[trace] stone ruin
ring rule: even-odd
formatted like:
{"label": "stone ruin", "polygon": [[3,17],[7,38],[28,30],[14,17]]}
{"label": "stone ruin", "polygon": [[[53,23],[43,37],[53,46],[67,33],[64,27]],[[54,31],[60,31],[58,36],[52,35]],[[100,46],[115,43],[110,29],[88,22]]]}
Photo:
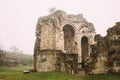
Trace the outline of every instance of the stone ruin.
{"label": "stone ruin", "polygon": [[120,45],[120,23],[116,23],[116,26],[113,27],[108,29],[107,34],[107,36],[103,37],[99,35],[96,35],[96,33],[93,24],[89,22],[84,18],[82,14],[74,15],[69,15],[65,12],[61,10],[58,10],[54,12],[47,16],[41,17],[38,20],[36,27],[36,38],[34,52],[34,69],[39,72],[52,71],[57,71],[70,73],[74,74],[78,74],[82,72],[93,74],[106,73],[110,71],[115,72],[119,72],[120,70]]}
{"label": "stone ruin", "polygon": [[110,27],[107,31],[107,35],[104,37],[103,37],[100,35],[96,35],[95,38],[96,44],[95,44],[91,46],[92,50],[93,50],[91,55],[93,55],[93,57],[91,57],[92,61],[92,65],[96,66],[93,68],[91,68],[93,73],[97,74],[100,73],[116,72],[120,72],[120,22],[117,22],[116,25],[111,28]]}

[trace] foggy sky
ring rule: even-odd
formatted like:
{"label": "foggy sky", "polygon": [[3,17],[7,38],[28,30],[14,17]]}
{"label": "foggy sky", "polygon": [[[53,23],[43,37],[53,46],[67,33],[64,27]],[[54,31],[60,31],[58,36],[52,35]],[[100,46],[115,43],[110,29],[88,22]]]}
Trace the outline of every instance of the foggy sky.
{"label": "foggy sky", "polygon": [[22,49],[24,53],[33,54],[34,45],[35,41],[35,29],[37,21],[40,16],[48,15],[49,13],[49,9],[52,7],[56,7],[57,9],[61,9],[68,13],[69,14],[77,14],[82,13],[85,19],[86,17],[87,21],[93,23],[97,33],[99,34],[106,35],[106,29],[107,31],[108,27],[111,27],[116,24],[114,23],[120,21],[120,0],[0,0],[0,43],[3,47],[5,49],[10,50],[8,49],[12,46],[17,46],[21,51]]}

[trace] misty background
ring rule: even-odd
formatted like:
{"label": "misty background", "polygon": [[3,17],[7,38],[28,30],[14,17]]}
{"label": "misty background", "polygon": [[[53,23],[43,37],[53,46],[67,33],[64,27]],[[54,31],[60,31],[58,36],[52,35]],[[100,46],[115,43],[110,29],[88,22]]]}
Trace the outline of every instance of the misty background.
{"label": "misty background", "polygon": [[83,14],[84,18],[86,18],[87,21],[93,23],[94,26],[96,30],[96,33],[105,36],[106,34],[106,30],[110,27],[114,26],[115,22],[116,22],[120,21],[120,0],[70,0],[72,1],[68,0],[0,0],[0,47],[2,47],[6,50],[11,50],[9,49],[13,46],[15,46],[22,51],[27,54],[33,54],[35,39],[35,30],[37,21],[40,16],[45,16],[49,14],[49,9],[53,7],[56,7],[56,9],[60,9],[63,10],[69,14]]}

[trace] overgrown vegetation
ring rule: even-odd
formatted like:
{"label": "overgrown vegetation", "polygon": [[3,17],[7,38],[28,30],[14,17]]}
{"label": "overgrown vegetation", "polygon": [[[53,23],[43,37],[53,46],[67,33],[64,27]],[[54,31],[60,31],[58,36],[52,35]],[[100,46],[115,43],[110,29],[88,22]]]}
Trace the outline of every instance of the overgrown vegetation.
{"label": "overgrown vegetation", "polygon": [[24,53],[20,52],[15,51],[17,52],[10,51],[6,51],[2,49],[0,49],[0,66],[4,66],[13,67],[19,66],[32,65],[33,60],[32,62],[33,58],[32,55],[22,54]]}
{"label": "overgrown vegetation", "polygon": [[21,68],[13,67],[9,68],[11,67],[0,67],[0,80],[120,80],[120,74],[106,74],[88,75],[83,76],[77,75],[73,75],[64,73],[54,72],[38,72],[26,74],[22,74],[24,73],[22,71],[25,69],[29,69],[32,67],[27,67]]}

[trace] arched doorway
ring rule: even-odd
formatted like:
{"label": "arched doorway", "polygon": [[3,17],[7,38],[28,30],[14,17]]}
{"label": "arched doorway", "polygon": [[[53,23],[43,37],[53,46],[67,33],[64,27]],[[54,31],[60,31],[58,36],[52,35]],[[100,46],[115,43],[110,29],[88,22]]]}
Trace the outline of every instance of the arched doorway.
{"label": "arched doorway", "polygon": [[64,37],[64,49],[66,52],[67,53],[74,53],[73,50],[74,52],[73,48],[75,43],[74,44],[74,39],[75,33],[74,28],[70,25],[68,24],[63,27]]}
{"label": "arched doorway", "polygon": [[88,38],[85,36],[84,35],[81,39],[81,46],[82,50],[81,48],[82,57],[82,61],[83,65],[82,63],[82,67],[83,69],[85,65],[84,61],[85,62],[86,57],[88,57],[88,44],[89,46],[88,42]]}

